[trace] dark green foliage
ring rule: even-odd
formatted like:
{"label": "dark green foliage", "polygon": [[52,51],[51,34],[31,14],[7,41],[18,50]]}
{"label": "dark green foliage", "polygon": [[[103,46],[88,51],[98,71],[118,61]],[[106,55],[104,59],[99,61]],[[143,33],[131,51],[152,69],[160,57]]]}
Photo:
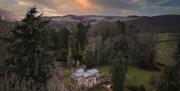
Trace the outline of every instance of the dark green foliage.
{"label": "dark green foliage", "polygon": [[74,46],[76,47],[77,51],[80,51],[84,49],[84,42],[86,38],[86,34],[88,30],[90,27],[89,23],[88,25],[85,25],[81,23],[80,22],[77,26],[77,30],[73,30],[71,35],[72,35],[73,40],[74,38],[74,44],[75,42]]}
{"label": "dark green foliage", "polygon": [[[60,45],[60,48],[62,48],[65,49],[68,48],[68,40],[70,33],[68,29],[65,28],[64,29],[58,31],[57,35],[59,35],[59,39],[61,40],[59,41],[61,45]],[[61,41],[61,42],[60,41]]]}
{"label": "dark green foliage", "polygon": [[86,49],[83,54],[83,55],[82,59],[84,64],[85,64],[89,67],[91,67],[95,66],[95,60],[94,56],[92,52]]}
{"label": "dark green foliage", "polygon": [[76,33],[76,39],[77,39],[79,43],[77,44],[80,46],[77,46],[81,49],[85,48],[84,47],[84,42],[86,38],[86,32],[87,34],[89,27],[90,29],[90,25],[88,24],[89,25],[84,25],[81,23],[80,22],[77,26],[78,31]]}
{"label": "dark green foliage", "polygon": [[68,30],[65,28],[57,31],[55,30],[47,31],[47,32],[46,36],[47,34],[49,41],[49,46],[48,47],[53,50],[57,50],[66,49],[68,48],[68,44],[69,34],[70,34],[69,30]]}
{"label": "dark green foliage", "polygon": [[128,69],[128,62],[130,58],[129,54],[130,54],[129,42],[128,40],[130,36],[129,37],[129,32],[127,32],[126,25],[124,22],[118,22],[121,32],[121,34],[119,38],[119,40],[115,41],[114,41],[112,49],[111,56],[113,60],[112,73],[113,91],[123,91],[123,89],[125,78],[126,73]]}
{"label": "dark green foliage", "polygon": [[89,25],[84,25],[81,23],[80,23],[77,25],[77,29],[73,30],[70,35],[69,38],[68,45],[69,43],[69,45],[72,49],[73,58],[75,61],[76,64],[77,60],[82,60],[82,51],[84,51],[84,43],[86,39],[86,32],[87,34],[89,27],[90,29],[90,25],[88,24]]}
{"label": "dark green foliage", "polygon": [[112,56],[114,56],[113,60],[112,73],[113,90],[114,91],[123,91],[123,89],[125,78],[126,73],[128,69],[128,44],[126,39],[124,38],[120,39],[119,41],[115,42],[113,46],[113,49],[114,53],[113,51]]}
{"label": "dark green foliage", "polygon": [[178,75],[176,71],[177,70],[175,66],[167,66],[164,70],[162,74],[161,75],[161,80],[159,86],[159,91],[179,91],[179,86],[177,76]]}
{"label": "dark green foliage", "polygon": [[112,77],[113,87],[112,85],[113,91],[123,91],[124,83],[125,79],[125,75],[127,71],[128,67],[127,59],[125,58],[120,54],[121,55],[118,55],[115,59],[114,57],[113,63],[114,61],[112,71]]}
{"label": "dark green foliage", "polygon": [[138,91],[146,91],[145,87],[143,86],[145,85],[141,85]]}
{"label": "dark green foliage", "polygon": [[53,57],[54,60],[59,61],[66,61],[66,59],[68,52],[68,44],[70,32],[65,28],[66,29],[62,29],[57,31],[56,30],[46,31],[46,34],[48,38],[47,47],[48,51],[50,52]]}
{"label": "dark green foliage", "polygon": [[45,83],[47,79],[51,76],[52,60],[49,56],[46,49],[45,48],[46,39],[45,35],[42,31],[47,23],[47,21],[42,21],[41,19],[41,15],[38,16],[36,15],[38,12],[35,7],[33,7],[27,12],[26,17],[22,20],[20,24],[18,24],[16,28],[12,32],[10,39],[8,50],[9,53],[8,58],[6,62],[6,66],[8,67],[9,71],[14,73],[22,77],[23,78],[32,79],[37,82],[40,83]]}

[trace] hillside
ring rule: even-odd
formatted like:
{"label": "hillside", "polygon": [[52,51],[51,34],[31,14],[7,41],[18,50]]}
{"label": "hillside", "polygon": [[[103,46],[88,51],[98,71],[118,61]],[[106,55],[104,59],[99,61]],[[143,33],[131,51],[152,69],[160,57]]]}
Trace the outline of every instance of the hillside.
{"label": "hillside", "polygon": [[120,16],[98,16],[92,15],[80,16],[72,15],[69,15],[65,16],[49,17],[45,17],[45,19],[48,19],[52,22],[50,22],[48,27],[57,29],[67,27],[71,27],[75,25],[80,22],[85,23],[83,24],[87,24],[89,23],[93,26],[102,25],[100,24],[106,23],[110,23],[118,21],[118,20],[127,22],[133,25],[139,29],[144,32],[179,32],[180,28],[180,15],[170,15],[152,16],[126,16],[128,17]]}
{"label": "hillside", "polygon": [[161,16],[145,17],[141,17],[133,20],[127,21],[130,23],[134,25],[139,29],[143,31],[150,32],[179,32],[180,30],[180,15],[163,15]]}

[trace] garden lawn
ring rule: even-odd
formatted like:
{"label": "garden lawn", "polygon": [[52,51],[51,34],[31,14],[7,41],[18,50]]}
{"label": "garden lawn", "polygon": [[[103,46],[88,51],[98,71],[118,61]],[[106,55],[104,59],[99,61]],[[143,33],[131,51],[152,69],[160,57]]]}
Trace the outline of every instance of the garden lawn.
{"label": "garden lawn", "polygon": [[127,72],[126,77],[126,81],[132,85],[136,86],[140,86],[142,84],[145,86],[149,85],[150,78],[153,74],[153,77],[156,77],[158,80],[160,73],[161,72],[150,71],[141,69],[131,66],[130,66]]}

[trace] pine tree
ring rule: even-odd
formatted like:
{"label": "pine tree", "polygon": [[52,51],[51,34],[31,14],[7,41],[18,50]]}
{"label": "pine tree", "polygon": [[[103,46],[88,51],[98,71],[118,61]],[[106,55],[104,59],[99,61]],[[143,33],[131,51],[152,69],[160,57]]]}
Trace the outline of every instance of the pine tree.
{"label": "pine tree", "polygon": [[12,72],[22,77],[22,78],[31,79],[39,83],[45,83],[46,81],[49,77],[51,75],[52,61],[49,56],[45,48],[46,38],[43,33],[42,31],[45,27],[45,25],[49,22],[45,21],[42,21],[41,18],[42,15],[37,15],[38,12],[36,8],[34,7],[33,7],[26,13],[26,17],[16,26],[15,30],[13,30],[11,35],[9,44],[8,49],[9,53],[8,57],[9,57],[6,62],[8,68],[10,72]]}
{"label": "pine tree", "polygon": [[82,59],[85,64],[89,67],[91,67],[95,65],[95,63],[94,56],[92,52],[86,49],[83,54],[83,58]]}
{"label": "pine tree", "polygon": [[122,35],[121,35],[119,40],[114,42],[112,52],[113,50],[112,55],[111,53],[113,60],[114,58],[113,62],[112,73],[113,91],[123,91],[123,89],[125,78],[126,73],[128,69],[129,52],[128,48],[129,50],[128,46],[127,35],[125,27],[125,23],[122,23],[120,26],[122,33]]}
{"label": "pine tree", "polygon": [[113,62],[112,74],[113,90],[114,91],[123,91],[124,82],[125,78],[125,75],[127,71],[128,67],[128,60],[127,55],[128,55],[127,53],[128,49],[127,45],[128,47],[127,41],[124,39],[123,39],[119,41],[114,44],[113,50],[115,51],[114,54],[111,55],[115,55]]}
{"label": "pine tree", "polygon": [[78,41],[78,49],[81,50],[84,48],[83,44],[84,46],[84,42],[86,38],[86,32],[87,34],[89,27],[90,29],[90,25],[88,24],[89,25],[85,25],[81,23],[80,22],[77,26],[78,31],[76,33],[76,37]]}
{"label": "pine tree", "polygon": [[127,61],[125,57],[122,56],[122,54],[120,54],[112,61],[114,62],[113,65],[112,73],[112,77],[113,87],[112,85],[113,91],[123,91],[123,88],[125,79],[125,75],[127,71],[128,67]]}

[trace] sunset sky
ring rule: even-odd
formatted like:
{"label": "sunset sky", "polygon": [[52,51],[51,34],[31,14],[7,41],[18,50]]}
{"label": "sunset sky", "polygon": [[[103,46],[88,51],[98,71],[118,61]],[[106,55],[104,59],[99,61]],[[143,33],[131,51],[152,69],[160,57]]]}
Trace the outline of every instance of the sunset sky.
{"label": "sunset sky", "polygon": [[118,16],[137,15],[154,15],[173,14],[180,14],[180,0],[0,0],[0,8],[2,8],[10,11],[13,12],[14,15],[18,17],[24,16],[24,15],[28,8],[34,6],[36,3],[36,5],[40,12],[44,13],[45,16],[58,16],[70,14],[81,15],[107,15]]}

